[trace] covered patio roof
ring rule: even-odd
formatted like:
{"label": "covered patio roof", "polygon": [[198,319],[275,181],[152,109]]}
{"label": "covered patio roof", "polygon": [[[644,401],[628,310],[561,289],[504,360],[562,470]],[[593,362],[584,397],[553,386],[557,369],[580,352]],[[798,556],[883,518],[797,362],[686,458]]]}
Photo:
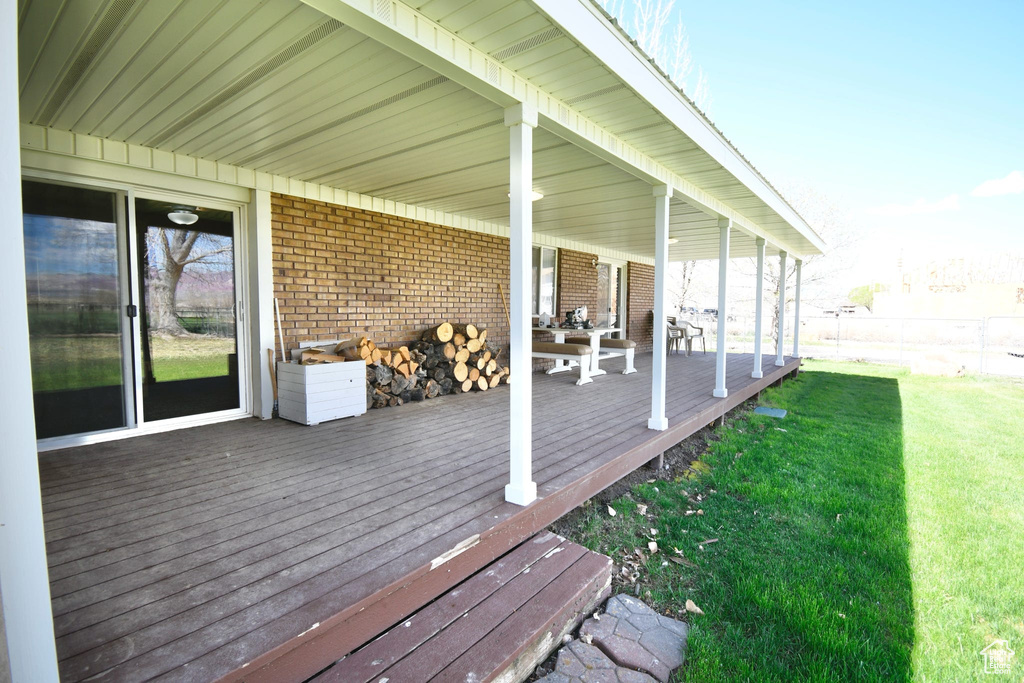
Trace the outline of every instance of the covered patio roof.
{"label": "covered patio roof", "polygon": [[[796,257],[798,293],[800,260],[823,250],[822,240],[726,139],[591,0],[188,0],[19,0],[17,11],[0,16],[1,45],[0,82],[10,96],[0,99],[0,183],[16,198],[22,177],[116,188],[123,209],[134,192],[227,203],[236,210],[238,309],[245,333],[240,353],[252,414],[269,418],[273,404],[266,352],[275,348],[272,192],[419,221],[508,237],[508,364],[519,372],[509,391],[507,439],[498,437],[495,450],[510,457],[505,499],[520,506],[508,518],[529,519],[542,509],[555,517],[608,483],[567,479],[564,487],[532,464],[532,374],[530,333],[531,248],[537,244],[655,266],[651,269],[653,307],[653,346],[647,382],[633,382],[629,428],[619,427],[627,457],[605,473],[620,475],[684,435],[679,426],[719,415],[798,366],[796,357],[764,364],[758,343],[749,367],[726,369],[725,335],[720,333],[712,398],[703,381],[683,406],[667,384],[665,279],[668,260],[720,258],[719,310],[725,326],[728,259],[757,254],[760,274],[765,253]],[[14,229],[12,255],[0,276],[8,356],[0,397],[9,425],[1,479],[3,609],[8,628],[15,681],[56,678],[38,477],[22,234]],[[105,644],[78,634],[80,625],[62,622],[62,649],[72,638],[90,676],[89,651]],[[228,671],[267,650],[256,645],[217,670]],[[16,200],[0,210],[12,226],[24,219]],[[490,474],[497,506],[504,476]],[[133,304],[122,315],[140,330]],[[588,418],[573,424],[582,430],[597,423]],[[562,466],[557,442],[550,461]],[[651,418],[643,426],[649,388]],[[127,292],[130,270],[119,275]],[[545,196],[531,204],[529,189]]]}
{"label": "covered patio roof", "polygon": [[[298,0],[259,4],[229,0],[213,5],[198,0],[168,0],[156,4],[129,0],[25,0],[20,5],[21,118],[24,144],[55,151],[97,138],[97,148],[131,163],[168,158],[174,169],[212,167],[214,177],[257,186],[261,177],[277,187],[346,203],[351,195],[374,198],[433,221],[507,235],[509,222],[508,133],[503,110],[518,101],[537,107],[541,121],[534,140],[534,190],[545,196],[534,205],[534,233],[558,242],[587,244],[608,254],[648,262],[654,257],[652,183],[672,186],[670,260],[718,257],[718,217],[731,218],[731,255],[751,257],[755,238],[764,236],[770,253],[816,254],[824,243],[757,172],[590,0],[418,0],[414,2]],[[75,144],[43,138],[75,133]]]}

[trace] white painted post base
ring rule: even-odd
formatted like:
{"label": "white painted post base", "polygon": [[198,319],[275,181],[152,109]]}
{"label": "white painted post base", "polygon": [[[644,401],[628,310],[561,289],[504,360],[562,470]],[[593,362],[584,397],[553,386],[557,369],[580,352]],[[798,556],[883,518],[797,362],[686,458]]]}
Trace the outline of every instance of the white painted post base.
{"label": "white painted post base", "polygon": [[717,398],[724,398],[728,396],[728,391],[724,388],[720,389],[716,388],[713,392],[713,396]]}
{"label": "white painted post base", "polygon": [[666,430],[668,427],[668,421],[666,417],[654,418],[653,417],[648,419],[648,428],[653,430],[662,431]]}
{"label": "white painted post base", "polygon": [[751,373],[751,377],[757,379],[763,378],[763,372],[760,370],[756,370]]}
{"label": "white painted post base", "polygon": [[535,483],[531,481],[522,486],[515,486],[511,483],[506,485],[504,490],[506,501],[522,506],[528,505],[537,499],[537,487]]}

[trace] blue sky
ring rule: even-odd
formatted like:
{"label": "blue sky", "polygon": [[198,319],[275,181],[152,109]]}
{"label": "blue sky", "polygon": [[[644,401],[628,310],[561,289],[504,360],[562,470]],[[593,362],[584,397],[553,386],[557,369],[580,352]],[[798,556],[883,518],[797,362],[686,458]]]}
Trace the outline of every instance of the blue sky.
{"label": "blue sky", "polygon": [[[687,29],[693,61],[707,73],[711,95],[710,116],[725,134],[773,183],[806,185],[820,191],[848,211],[853,224],[864,231],[864,270],[879,253],[893,254],[902,247],[910,254],[953,257],[965,253],[1024,251],[1024,1],[960,3],[791,2],[787,3],[737,2],[694,3],[682,1],[676,9]],[[971,196],[983,182],[1008,178],[1001,186],[987,185],[989,196]],[[1018,190],[993,196],[992,191]]]}

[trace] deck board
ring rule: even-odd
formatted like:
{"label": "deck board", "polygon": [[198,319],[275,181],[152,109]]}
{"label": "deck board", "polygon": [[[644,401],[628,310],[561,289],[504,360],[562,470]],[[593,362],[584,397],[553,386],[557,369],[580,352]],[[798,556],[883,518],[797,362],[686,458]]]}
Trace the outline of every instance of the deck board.
{"label": "deck board", "polygon": [[[169,680],[218,678],[289,642],[314,624],[332,620],[428,574],[431,562],[467,538],[488,537],[490,545],[465,555],[493,553],[545,522],[542,516],[503,502],[508,473],[508,391],[499,389],[386,409],[310,428],[281,421],[244,420],[42,454],[40,458],[51,585],[62,678],[78,680],[110,670],[126,681],[165,676]],[[626,472],[675,433],[655,433],[645,427],[650,410],[650,354],[637,356],[637,374],[622,376],[622,358],[603,362],[609,374],[578,388],[573,374],[534,375],[534,474],[547,514],[578,503],[606,484],[610,472]],[[670,424],[695,431],[770,379],[797,367],[775,368],[773,356],[763,363],[766,380],[750,379],[752,356],[729,356],[730,400],[713,399],[714,355],[669,356],[667,412]],[[452,577],[466,569],[451,564]]]}

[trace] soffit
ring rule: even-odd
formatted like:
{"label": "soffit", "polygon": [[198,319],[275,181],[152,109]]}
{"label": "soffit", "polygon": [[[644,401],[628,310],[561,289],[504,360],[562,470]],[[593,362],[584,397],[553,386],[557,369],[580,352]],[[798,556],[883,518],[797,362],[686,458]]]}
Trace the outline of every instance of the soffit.
{"label": "soffit", "polygon": [[[243,167],[508,225],[508,135],[501,108],[394,51],[294,0],[254,4],[245,0],[167,0],[157,3],[134,0],[24,0],[19,7],[22,121]],[[534,206],[535,231],[642,256],[653,256],[653,200],[650,186],[540,128],[535,134],[534,187],[546,196]],[[448,2],[447,21],[465,24],[461,30],[512,58],[536,57],[552,48],[550,40],[511,49],[545,29],[540,17],[522,2]],[[673,259],[717,257],[718,234],[715,219],[673,200],[671,233],[680,241],[669,250]],[[753,239],[736,232],[734,254],[752,253]],[[751,203],[745,215],[758,216],[757,199],[737,192],[731,201]],[[610,92],[597,99],[606,104],[619,96]],[[770,227],[773,217],[766,213],[761,222]],[[440,0],[422,7],[443,9]],[[565,50],[582,52],[565,41]]]}
{"label": "soffit", "polygon": [[407,4],[490,55],[624,141],[723,202],[766,230],[807,253],[816,253],[818,249],[802,230],[791,225],[610,70],[573,38],[566,35],[537,11],[529,0],[408,0]]}

